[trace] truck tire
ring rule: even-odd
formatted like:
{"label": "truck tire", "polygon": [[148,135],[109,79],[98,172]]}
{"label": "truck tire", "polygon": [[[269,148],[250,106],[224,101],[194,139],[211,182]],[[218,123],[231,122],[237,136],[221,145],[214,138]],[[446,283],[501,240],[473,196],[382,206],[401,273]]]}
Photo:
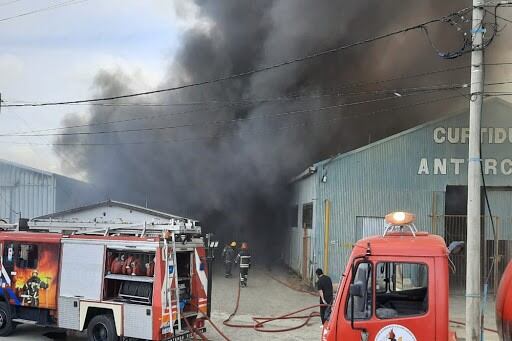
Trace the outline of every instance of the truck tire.
{"label": "truck tire", "polygon": [[117,336],[115,324],[113,317],[110,315],[98,315],[93,317],[89,323],[87,329],[88,341],[118,341],[119,337]]}
{"label": "truck tire", "polygon": [[13,323],[11,315],[10,308],[8,304],[4,302],[0,302],[0,337],[2,337],[7,336],[11,334],[15,328],[15,324]]}

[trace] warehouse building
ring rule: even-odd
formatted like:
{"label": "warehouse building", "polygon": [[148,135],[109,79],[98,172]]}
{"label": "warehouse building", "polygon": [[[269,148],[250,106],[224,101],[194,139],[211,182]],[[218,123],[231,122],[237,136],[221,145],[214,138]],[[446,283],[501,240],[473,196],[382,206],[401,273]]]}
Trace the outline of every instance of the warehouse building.
{"label": "warehouse building", "polygon": [[[467,168],[469,112],[465,111],[421,125],[360,148],[314,164],[292,180],[293,200],[291,204],[285,262],[308,281],[312,282],[315,268],[321,267],[337,281],[344,270],[354,242],[363,237],[382,233],[385,226],[383,217],[389,212],[402,210],[417,214],[416,227],[443,236],[447,242],[466,239]],[[512,257],[512,104],[499,99],[485,101],[481,134],[482,144],[482,161],[492,217],[482,199],[483,254],[482,261],[482,274],[491,273],[489,285],[493,288],[506,264]],[[465,260],[462,254],[455,260],[458,270],[451,278],[451,288],[462,290],[465,282]],[[498,260],[495,267],[490,267],[494,259]]]}
{"label": "warehouse building", "polygon": [[31,218],[63,210],[80,205],[89,200],[97,200],[100,198],[94,198],[95,194],[90,185],[81,181],[60,175],[29,167],[5,160],[0,160],[0,219],[8,223],[17,223],[20,218]]}

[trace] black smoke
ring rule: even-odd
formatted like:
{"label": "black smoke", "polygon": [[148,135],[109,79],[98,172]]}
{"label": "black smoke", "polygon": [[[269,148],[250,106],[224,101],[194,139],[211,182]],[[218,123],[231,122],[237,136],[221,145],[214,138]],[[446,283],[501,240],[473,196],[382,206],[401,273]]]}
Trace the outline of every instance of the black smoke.
{"label": "black smoke", "polygon": [[[329,110],[298,111],[385,97],[390,95],[332,96],[336,91],[357,92],[386,88],[414,87],[467,81],[469,72],[465,70],[385,83],[354,86],[350,84],[469,64],[468,54],[454,61],[441,60],[419,30],[327,56],[246,77],[155,96],[113,101],[117,106],[90,106],[90,117],[84,121],[77,116],[69,116],[62,125],[93,124],[87,127],[68,129],[67,132],[87,132],[139,128],[156,128],[142,132],[64,136],[57,138],[59,144],[106,144],[105,146],[59,145],[54,148],[73,162],[73,167],[86,170],[89,180],[102,192],[101,196],[141,204],[178,214],[200,218],[207,230],[218,231],[223,239],[247,239],[263,251],[266,246],[283,246],[289,199],[289,180],[312,163],[340,152],[346,151],[425,121],[448,113],[467,102],[462,96],[444,101],[385,112],[368,114],[373,111],[401,106],[457,94],[453,92],[437,92]],[[185,33],[180,50],[169,63],[163,87],[211,79],[238,73],[398,29],[453,12],[469,5],[469,1],[420,1],[408,2],[387,0],[315,1],[298,0],[218,1],[197,1],[200,17],[210,25],[191,28]],[[95,82],[96,95],[101,97],[128,93],[137,90],[137,80],[122,73],[100,71]],[[461,42],[461,33],[446,24],[432,25],[432,36],[440,48],[457,49]],[[162,107],[139,105],[148,103],[174,103],[189,104]],[[243,102],[239,100],[272,98],[280,100]],[[126,120],[105,126],[101,122]],[[284,97],[306,96],[292,101]],[[181,125],[173,130],[157,128]]]}

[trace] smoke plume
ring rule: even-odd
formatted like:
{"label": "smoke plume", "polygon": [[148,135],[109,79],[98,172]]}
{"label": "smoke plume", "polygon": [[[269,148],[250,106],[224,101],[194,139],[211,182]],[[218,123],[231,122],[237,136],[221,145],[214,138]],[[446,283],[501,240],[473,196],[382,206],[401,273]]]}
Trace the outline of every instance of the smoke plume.
{"label": "smoke plume", "polygon": [[[354,148],[430,119],[444,115],[465,102],[463,97],[379,113],[370,112],[457,94],[453,92],[438,92],[325,110],[314,110],[324,107],[385,97],[390,95],[338,96],[340,88],[346,93],[361,92],[385,88],[419,87],[436,84],[467,81],[467,70],[376,84],[352,85],[427,71],[469,64],[467,55],[452,62],[439,58],[419,30],[330,55],[237,79],[154,96],[113,101],[114,106],[90,106],[90,119],[83,122],[76,116],[67,117],[64,125],[93,124],[85,128],[68,129],[68,132],[153,128],[142,132],[122,132],[106,134],[63,136],[58,138],[58,143],[83,144],[78,146],[61,145],[54,147],[78,168],[86,171],[89,180],[107,197],[143,205],[147,200],[149,207],[201,219],[206,230],[218,231],[222,239],[246,239],[258,248],[282,245],[289,197],[288,184],[290,179],[314,162]],[[467,1],[424,1],[406,2],[365,0],[349,1],[266,0],[252,1],[197,1],[193,5],[197,10],[199,24],[186,31],[180,49],[169,63],[163,87],[218,78],[374,36],[456,11],[467,5]],[[138,81],[125,73],[98,72],[94,86],[98,97],[133,92]],[[441,24],[432,26],[432,36],[440,48],[452,49],[460,46],[460,32]],[[140,105],[149,103],[182,105],[162,106]],[[105,125],[101,122],[124,121]],[[89,143],[106,145],[90,147]]]}

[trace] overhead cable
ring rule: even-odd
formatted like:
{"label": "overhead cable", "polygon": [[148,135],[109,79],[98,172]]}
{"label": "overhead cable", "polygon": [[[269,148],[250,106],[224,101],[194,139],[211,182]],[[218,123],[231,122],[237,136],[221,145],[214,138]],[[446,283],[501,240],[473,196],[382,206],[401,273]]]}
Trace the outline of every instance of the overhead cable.
{"label": "overhead cable", "polygon": [[229,75],[213,79],[185,84],[173,87],[148,91],[134,93],[115,96],[76,100],[51,102],[41,103],[28,103],[4,105],[6,107],[41,106],[50,106],[106,101],[155,94],[185,89],[193,87],[218,83],[224,81],[247,76],[275,69],[324,56],[339,52],[354,47],[363,45],[387,38],[392,36],[419,29],[423,30],[424,27],[433,23],[444,21],[448,18],[466,13],[471,9],[466,8],[449,15],[429,20],[419,24],[407,27],[384,34],[361,40],[326,50],[317,52],[304,56],[291,59],[271,65],[264,66],[244,72]]}

